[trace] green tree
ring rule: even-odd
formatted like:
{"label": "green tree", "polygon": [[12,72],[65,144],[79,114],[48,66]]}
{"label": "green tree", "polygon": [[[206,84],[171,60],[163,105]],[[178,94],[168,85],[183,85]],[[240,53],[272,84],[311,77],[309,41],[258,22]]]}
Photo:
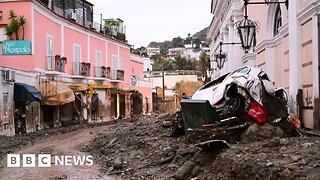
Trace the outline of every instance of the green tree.
{"label": "green tree", "polygon": [[200,49],[201,42],[199,38],[195,38],[193,42],[194,46],[195,44],[195,49]]}
{"label": "green tree", "polygon": [[184,42],[184,44],[191,44],[192,42],[192,38],[190,33],[188,33],[188,35]]}
{"label": "green tree", "polygon": [[177,38],[173,38],[172,41],[172,45],[174,48],[179,47],[184,47],[184,43],[183,42],[184,40],[180,37],[175,37]]}
{"label": "green tree", "polygon": [[210,57],[206,52],[202,52],[200,56],[199,64],[200,68],[199,68],[201,72],[201,76],[203,77],[205,82],[208,82],[210,78],[210,74],[207,73],[210,68]]}
{"label": "green tree", "polygon": [[187,69],[187,65],[188,63],[186,59],[187,58],[184,58],[180,56],[179,56],[175,58],[176,69],[179,70],[186,70]]}
{"label": "green tree", "polygon": [[[23,35],[22,39],[24,39],[24,25],[26,24],[26,20],[24,16],[19,16],[19,18],[18,19],[16,13],[12,10],[10,10],[9,13],[9,18],[8,16],[9,23],[5,28],[5,33],[8,37],[9,35],[10,40],[19,40],[19,33],[20,27],[22,27]],[[14,37],[15,34],[15,39]]]}
{"label": "green tree", "polygon": [[25,36],[25,32],[24,25],[26,24],[26,20],[24,16],[19,16],[18,21],[19,24],[22,28],[22,39],[23,41]]}

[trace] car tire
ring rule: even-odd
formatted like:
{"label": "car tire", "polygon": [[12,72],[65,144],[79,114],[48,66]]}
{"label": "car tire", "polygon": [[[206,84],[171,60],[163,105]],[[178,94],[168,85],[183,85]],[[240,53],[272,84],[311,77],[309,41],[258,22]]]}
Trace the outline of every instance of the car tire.
{"label": "car tire", "polygon": [[230,98],[225,104],[222,109],[222,113],[225,119],[226,118],[235,116],[237,117],[241,116],[243,114],[245,107],[245,101],[243,97],[239,96],[235,96],[235,97]]}

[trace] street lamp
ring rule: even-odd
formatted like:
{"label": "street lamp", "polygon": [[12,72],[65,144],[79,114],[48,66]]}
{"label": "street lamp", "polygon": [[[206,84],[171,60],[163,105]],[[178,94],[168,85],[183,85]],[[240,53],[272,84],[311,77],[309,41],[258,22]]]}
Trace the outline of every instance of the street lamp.
{"label": "street lamp", "polygon": [[238,35],[239,35],[242,47],[245,51],[247,53],[249,49],[253,46],[255,46],[256,38],[256,32],[258,28],[258,23],[245,18],[244,20],[236,22],[235,27],[236,25]]}
{"label": "street lamp", "polygon": [[259,26],[258,23],[248,19],[247,10],[247,6],[250,4],[268,4],[266,5],[273,4],[277,4],[284,3],[287,9],[288,9],[289,0],[286,0],[282,2],[276,2],[268,0],[264,0],[264,2],[249,2],[249,0],[244,0],[244,18],[246,19],[236,22],[235,25],[237,31],[236,31],[240,38],[241,43],[242,47],[245,51],[247,53],[250,48],[254,46],[255,46],[256,38],[256,33]]}
{"label": "street lamp", "polygon": [[215,54],[214,62],[218,63],[217,64],[217,66],[220,70],[222,69],[224,65],[227,60],[227,55],[226,53],[222,53],[222,45],[231,45],[242,44],[240,43],[231,42],[229,43],[221,42],[219,43],[220,51],[219,49],[219,54]]}
{"label": "street lamp", "polygon": [[215,59],[213,60],[217,63],[217,67],[220,69],[222,69],[224,65],[227,60],[227,55],[224,53],[222,53],[221,50],[219,54],[215,54]]}

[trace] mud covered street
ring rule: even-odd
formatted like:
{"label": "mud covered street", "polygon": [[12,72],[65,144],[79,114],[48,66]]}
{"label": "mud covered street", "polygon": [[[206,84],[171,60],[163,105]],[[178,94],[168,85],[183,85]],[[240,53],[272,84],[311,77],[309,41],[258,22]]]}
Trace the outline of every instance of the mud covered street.
{"label": "mud covered street", "polygon": [[41,131],[27,135],[18,135],[14,137],[1,137],[1,154],[2,158],[0,173],[1,174],[0,179],[77,179],[117,179],[112,177],[101,174],[97,165],[95,164],[91,166],[57,166],[53,165],[48,168],[41,168],[37,167],[33,168],[10,168],[6,167],[6,154],[10,153],[27,154],[48,154],[61,156],[70,155],[75,155],[80,156],[88,154],[79,151],[81,148],[95,138],[97,134],[107,128],[107,124],[101,124],[97,125],[81,125]]}
{"label": "mud covered street", "polygon": [[130,121],[122,121],[117,124],[111,125],[109,129],[98,135],[98,137],[82,150],[93,155],[100,166],[100,170],[105,174],[116,175],[123,179],[226,179],[319,179],[320,177],[320,138],[315,136],[289,137],[291,138],[279,137],[267,130],[256,129],[258,132],[256,138],[243,138],[243,141],[231,143],[229,149],[217,149],[213,151],[205,152],[200,148],[188,143],[184,136],[172,137],[165,137],[171,130],[161,126],[164,120],[169,120],[173,116],[154,116],[138,118]]}
{"label": "mud covered street", "polygon": [[[174,117],[171,113],[158,116],[154,115],[116,121],[106,124],[90,126],[86,125],[42,131],[23,136],[19,135],[12,137],[1,137],[1,145],[2,165],[0,169],[1,179],[192,179],[309,179],[320,179],[320,138],[316,136],[286,137],[276,137],[280,135],[257,127],[258,132],[254,138],[247,138],[243,137],[237,142],[230,143],[230,148],[224,149],[219,148],[208,151],[204,151],[192,143],[188,142],[184,135],[173,137],[167,137],[170,131],[170,127],[164,127],[163,124],[170,124],[170,120]],[[20,153],[50,153],[54,155],[92,155],[94,159],[94,166],[53,166],[49,168],[7,168],[4,155],[11,152]]]}

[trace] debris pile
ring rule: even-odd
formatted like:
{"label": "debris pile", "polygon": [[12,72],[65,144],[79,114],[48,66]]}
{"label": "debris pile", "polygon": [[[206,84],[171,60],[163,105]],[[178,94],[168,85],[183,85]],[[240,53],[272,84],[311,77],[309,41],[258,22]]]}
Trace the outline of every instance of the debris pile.
{"label": "debris pile", "polygon": [[99,134],[92,143],[82,148],[82,151],[88,152],[94,156],[94,162],[98,163],[103,173],[111,175],[116,175],[124,179],[206,179],[210,178],[217,179],[246,179],[259,178],[263,177],[267,179],[287,178],[292,179],[300,177],[307,177],[315,179],[320,179],[320,137],[314,136],[289,137],[285,128],[281,128],[280,124],[275,126],[270,124],[262,125],[252,125],[248,128],[243,129],[239,135],[239,139],[233,141],[213,140],[205,141],[201,143],[190,143],[189,139],[182,135],[177,135],[173,137],[169,137],[171,129],[166,127],[166,121],[170,122],[176,118],[176,114],[167,114],[159,116],[145,116],[140,118],[136,118],[135,121],[122,120],[115,124],[110,125],[104,132]]}

